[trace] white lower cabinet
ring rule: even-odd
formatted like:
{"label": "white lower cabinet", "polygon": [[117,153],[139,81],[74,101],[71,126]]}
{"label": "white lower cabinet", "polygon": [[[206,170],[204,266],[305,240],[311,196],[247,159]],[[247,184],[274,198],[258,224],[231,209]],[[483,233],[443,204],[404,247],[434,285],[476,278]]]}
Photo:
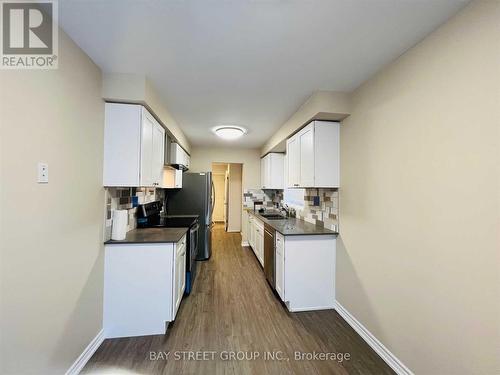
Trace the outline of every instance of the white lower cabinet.
{"label": "white lower cabinet", "polygon": [[264,225],[262,221],[249,212],[248,215],[248,240],[249,244],[260,263],[264,267]]}
{"label": "white lower cabinet", "polygon": [[250,212],[248,215],[248,238],[249,244],[260,263],[264,266],[264,223],[252,214]]}
{"label": "white lower cabinet", "polygon": [[[335,273],[336,251],[336,236],[327,234],[323,235],[284,235],[276,231],[275,244],[275,290],[290,312],[330,309],[335,308]],[[264,267],[264,223],[251,212],[248,212],[249,244],[260,263]]]}
{"label": "white lower cabinet", "polygon": [[336,250],[336,237],[332,235],[305,235],[283,236],[279,234],[276,238],[276,253],[275,264],[276,290],[278,294],[285,303],[288,309],[293,312],[329,309],[333,309],[335,300],[335,272]]}
{"label": "white lower cabinet", "polygon": [[166,323],[174,320],[181,302],[185,287],[186,235],[178,243],[126,244],[111,244],[105,246],[104,301],[104,315],[103,319],[104,331],[107,338],[163,334],[166,330]]}

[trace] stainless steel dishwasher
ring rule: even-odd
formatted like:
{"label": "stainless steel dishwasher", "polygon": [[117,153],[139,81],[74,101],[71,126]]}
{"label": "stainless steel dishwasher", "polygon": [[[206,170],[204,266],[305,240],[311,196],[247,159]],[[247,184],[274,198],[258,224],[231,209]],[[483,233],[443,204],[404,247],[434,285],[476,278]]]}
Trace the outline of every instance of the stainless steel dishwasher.
{"label": "stainless steel dishwasher", "polygon": [[275,229],[268,224],[264,223],[264,272],[267,280],[273,289],[275,289]]}

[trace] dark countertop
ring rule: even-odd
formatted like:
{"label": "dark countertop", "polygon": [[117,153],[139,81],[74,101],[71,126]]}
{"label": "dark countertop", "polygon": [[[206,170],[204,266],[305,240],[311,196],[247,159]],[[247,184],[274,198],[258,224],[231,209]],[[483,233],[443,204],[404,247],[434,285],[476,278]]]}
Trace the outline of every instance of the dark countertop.
{"label": "dark countertop", "polygon": [[103,243],[106,245],[115,244],[133,244],[156,243],[169,243],[178,242],[187,232],[190,228],[142,228],[136,229],[127,232],[125,240],[109,240]]}
{"label": "dark countertop", "polygon": [[269,220],[260,215],[259,213],[252,210],[248,210],[248,213],[253,215],[260,220],[265,223],[269,225],[284,236],[305,235],[333,235],[337,236],[338,233],[320,226],[315,225],[307,222],[303,220],[295,218],[290,218],[274,220]]}

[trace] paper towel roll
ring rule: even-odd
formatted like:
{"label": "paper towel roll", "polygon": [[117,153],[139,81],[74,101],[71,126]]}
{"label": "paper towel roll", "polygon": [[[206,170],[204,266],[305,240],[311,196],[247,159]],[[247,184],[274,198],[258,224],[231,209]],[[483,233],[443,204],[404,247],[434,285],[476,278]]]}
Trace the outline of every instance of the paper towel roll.
{"label": "paper towel roll", "polygon": [[111,239],[114,240],[124,240],[126,237],[127,228],[128,220],[128,210],[113,210],[112,226]]}

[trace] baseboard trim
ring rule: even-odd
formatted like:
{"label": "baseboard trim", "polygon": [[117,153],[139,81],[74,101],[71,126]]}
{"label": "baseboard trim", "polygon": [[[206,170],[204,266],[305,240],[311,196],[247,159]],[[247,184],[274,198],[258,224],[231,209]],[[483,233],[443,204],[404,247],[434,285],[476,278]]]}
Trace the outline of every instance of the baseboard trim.
{"label": "baseboard trim", "polygon": [[306,307],[300,308],[290,308],[288,302],[285,303],[285,304],[288,310],[293,313],[298,312],[314,311],[329,310],[335,309],[335,305],[321,306]]}
{"label": "baseboard trim", "polygon": [[242,247],[248,247],[250,246],[248,241],[242,241],[241,244]]}
{"label": "baseboard trim", "polygon": [[341,316],[364,340],[398,375],[414,375],[412,371],[407,367],[391,352],[365,327],[346,309],[337,301],[335,301],[335,309]]}
{"label": "baseboard trim", "polygon": [[105,338],[103,328],[99,332],[84,350],[68,370],[67,369],[66,375],[78,375],[83,368],[97,350],[104,340]]}

